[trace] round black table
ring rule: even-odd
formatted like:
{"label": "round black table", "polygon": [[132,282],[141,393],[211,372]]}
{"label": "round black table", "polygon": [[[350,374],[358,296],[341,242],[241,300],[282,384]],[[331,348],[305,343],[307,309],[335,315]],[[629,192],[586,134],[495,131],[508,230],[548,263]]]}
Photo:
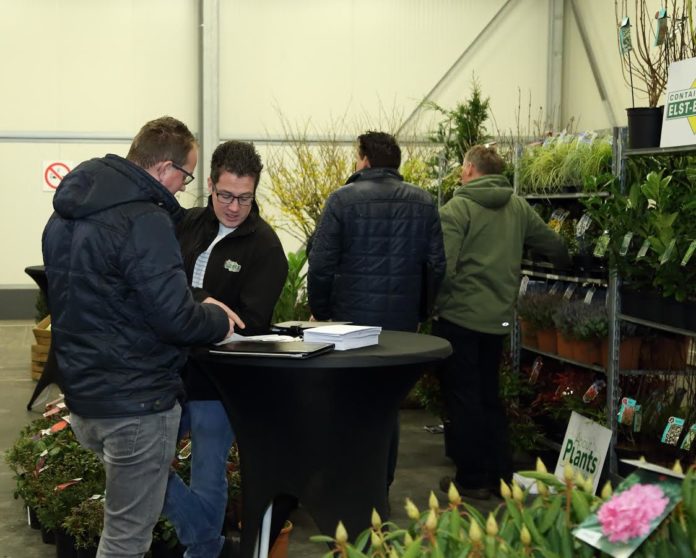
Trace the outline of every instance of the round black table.
{"label": "round black table", "polygon": [[383,518],[387,517],[387,463],[389,441],[397,418],[400,403],[427,366],[447,358],[451,353],[451,346],[446,340],[433,336],[383,330],[378,346],[334,352],[303,360],[225,355],[198,352],[194,356],[218,389],[236,435],[240,451],[242,484],[242,557],[251,557],[265,510],[278,495],[295,496],[312,517],[323,534],[333,535],[338,522],[342,520],[352,538],[369,526],[372,509],[376,508]]}

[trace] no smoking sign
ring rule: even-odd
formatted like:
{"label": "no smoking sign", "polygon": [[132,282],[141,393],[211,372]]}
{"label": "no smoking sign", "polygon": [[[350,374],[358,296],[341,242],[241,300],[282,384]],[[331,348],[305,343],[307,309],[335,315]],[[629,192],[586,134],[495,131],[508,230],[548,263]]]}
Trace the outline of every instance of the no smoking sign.
{"label": "no smoking sign", "polygon": [[62,180],[72,169],[74,165],[72,161],[44,161],[42,168],[42,187],[43,191],[55,191]]}

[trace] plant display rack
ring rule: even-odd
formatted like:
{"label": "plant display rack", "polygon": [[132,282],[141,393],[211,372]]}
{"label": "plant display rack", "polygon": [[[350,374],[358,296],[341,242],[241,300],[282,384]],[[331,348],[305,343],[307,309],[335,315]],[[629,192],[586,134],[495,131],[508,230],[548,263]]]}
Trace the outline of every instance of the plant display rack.
{"label": "plant display rack", "polygon": [[[696,373],[694,366],[693,343],[691,353],[687,355],[687,366],[676,369],[621,369],[620,350],[622,322],[632,323],[659,331],[677,334],[691,339],[696,338],[696,331],[634,316],[622,311],[621,293],[622,278],[616,268],[607,269],[603,276],[578,270],[556,270],[548,264],[523,259],[521,275],[535,279],[607,288],[606,303],[608,315],[608,351],[606,367],[565,357],[523,344],[518,319],[514,321],[511,339],[511,351],[514,370],[520,371],[522,353],[541,356],[584,369],[593,374],[604,374],[607,386],[606,421],[612,432],[608,461],[610,477],[617,477],[620,469],[617,454],[620,427],[618,419],[621,398],[620,381],[622,377],[639,376],[683,376]],[[626,149],[626,129],[615,128],[613,132],[612,172],[619,178],[622,192],[626,193],[628,189],[627,162],[632,158],[644,157],[649,159],[661,155],[683,155],[696,154],[696,146],[691,146],[663,149]],[[531,204],[533,200],[547,202],[553,207],[563,204],[579,203],[583,198],[611,196],[609,192],[592,192],[573,191],[561,192],[522,194]],[[524,191],[516,181],[520,173],[516,173],[515,192]],[[559,446],[551,440],[546,440],[546,445]],[[691,424],[686,424],[684,428],[688,429]]]}

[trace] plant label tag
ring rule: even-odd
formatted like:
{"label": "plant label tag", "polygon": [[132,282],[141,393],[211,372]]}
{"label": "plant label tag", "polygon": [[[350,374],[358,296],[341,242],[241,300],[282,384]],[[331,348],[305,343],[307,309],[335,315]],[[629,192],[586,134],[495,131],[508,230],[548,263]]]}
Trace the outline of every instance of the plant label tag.
{"label": "plant label tag", "polygon": [[624,237],[619,252],[621,256],[625,256],[627,253],[631,243],[633,236],[633,232],[628,232]]}
{"label": "plant label tag", "polygon": [[600,258],[604,257],[608,248],[610,239],[608,230],[603,233],[598,239],[595,246],[593,253],[594,256]]}
{"label": "plant label tag", "polygon": [[529,378],[529,383],[534,384],[537,382],[539,375],[543,367],[543,359],[541,356],[537,356],[534,361],[531,372]]}
{"label": "plant label tag", "polygon": [[527,290],[530,280],[529,276],[525,275],[521,278],[519,293],[520,296],[525,294]]}
{"label": "plant label tag", "polygon": [[681,262],[681,266],[686,266],[696,250],[696,240],[693,240],[690,245],[688,249]]}
{"label": "plant label tag", "polygon": [[636,404],[635,409],[633,428],[634,432],[640,432],[642,427],[642,407],[640,404]]}
{"label": "plant label tag", "polygon": [[643,243],[640,248],[636,257],[636,261],[641,259],[646,256],[648,250],[650,246],[650,242],[649,239],[645,239]]}
{"label": "plant label tag", "polygon": [[596,291],[596,287],[595,286],[591,286],[588,290],[583,300],[585,304],[591,304],[594,295]]}
{"label": "plant label tag", "polygon": [[619,30],[619,41],[620,51],[622,55],[626,55],[628,53],[632,50],[631,37],[630,28],[631,28],[629,16],[622,19],[621,24]]}
{"label": "plant label tag", "polygon": [[680,449],[684,450],[689,451],[693,442],[696,437],[696,423],[693,423],[690,428],[681,444]]}
{"label": "plant label tag", "polygon": [[657,23],[654,41],[653,46],[655,47],[660,46],[664,44],[667,33],[667,12],[666,8],[661,8],[656,14],[655,18]]}
{"label": "plant label tag", "polygon": [[573,283],[569,284],[565,291],[562,297],[566,300],[571,300],[576,288],[577,288],[577,284],[576,283]]}
{"label": "plant label tag", "polygon": [[685,421],[681,417],[670,416],[661,438],[661,442],[670,445],[676,446],[678,442]]}
{"label": "plant label tag", "polygon": [[30,511],[28,506],[26,507],[27,515],[27,523],[30,528],[32,524],[31,519]]}
{"label": "plant label tag", "polygon": [[670,260],[675,248],[676,244],[676,239],[672,239],[665,250],[660,258],[659,262],[661,267]]}
{"label": "plant label tag", "polygon": [[588,213],[584,213],[577,223],[576,228],[576,237],[582,237],[586,232],[590,226],[592,222],[592,218]]}
{"label": "plant label tag", "polygon": [[561,282],[557,281],[551,287],[549,291],[549,294],[558,294],[561,288]]}

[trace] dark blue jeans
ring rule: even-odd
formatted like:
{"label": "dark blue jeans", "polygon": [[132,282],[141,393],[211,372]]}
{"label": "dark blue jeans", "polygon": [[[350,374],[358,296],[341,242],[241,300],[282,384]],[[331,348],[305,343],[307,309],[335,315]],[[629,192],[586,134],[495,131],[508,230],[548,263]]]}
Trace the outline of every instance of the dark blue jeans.
{"label": "dark blue jeans", "polygon": [[445,402],[446,426],[452,447],[447,449],[457,468],[455,479],[463,488],[498,488],[500,478],[511,481],[512,463],[506,414],[499,397],[499,369],[505,336],[474,331],[441,319],[433,321],[432,334],[446,339],[452,344],[453,354],[443,365],[439,374]]}
{"label": "dark blue jeans", "polygon": [[188,487],[175,472],[170,475],[165,498],[163,513],[175,527],[180,542],[187,547],[184,558],[206,558],[218,556],[224,543],[222,531],[227,500],[227,485],[226,470],[227,458],[234,439],[234,435],[226,413],[220,401],[191,401],[186,404],[192,443],[191,481]]}

